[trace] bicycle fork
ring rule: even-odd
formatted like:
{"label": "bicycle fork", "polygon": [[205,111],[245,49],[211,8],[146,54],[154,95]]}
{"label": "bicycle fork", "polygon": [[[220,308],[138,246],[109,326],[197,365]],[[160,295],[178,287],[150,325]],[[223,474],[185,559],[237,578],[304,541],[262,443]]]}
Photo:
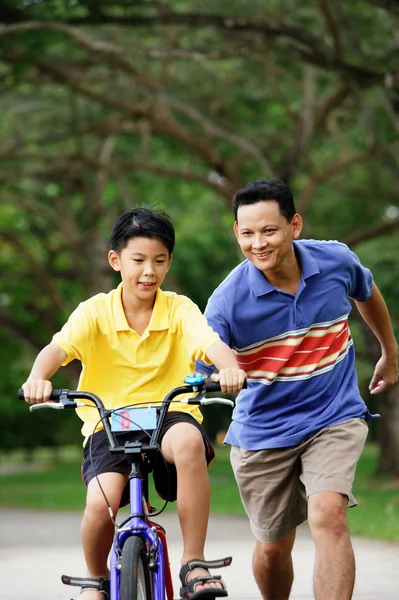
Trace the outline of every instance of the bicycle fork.
{"label": "bicycle fork", "polygon": [[165,600],[165,556],[163,544],[158,533],[156,526],[146,522],[145,507],[143,500],[143,481],[139,469],[133,468],[130,478],[130,496],[131,514],[127,521],[117,530],[112,548],[110,560],[110,576],[111,598],[117,600],[119,599],[121,557],[125,541],[132,535],[139,536],[145,543],[147,549],[148,559],[146,565],[149,570],[151,582],[153,600]]}

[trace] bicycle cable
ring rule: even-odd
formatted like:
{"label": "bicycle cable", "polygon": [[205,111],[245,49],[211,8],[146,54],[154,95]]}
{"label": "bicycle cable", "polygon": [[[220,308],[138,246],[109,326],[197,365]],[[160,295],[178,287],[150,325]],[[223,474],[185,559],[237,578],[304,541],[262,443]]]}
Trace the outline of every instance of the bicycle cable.
{"label": "bicycle cable", "polygon": [[[95,425],[93,433],[90,435],[89,444],[89,458],[97,483],[106,503],[110,517],[115,529],[119,527],[115,519],[114,513],[99,479],[99,475],[96,471],[92,453],[93,435],[97,430],[98,426],[103,423],[105,418],[107,418],[114,413],[121,410],[132,407],[136,408],[140,406],[147,407],[148,403],[133,403],[112,409],[103,409],[103,413]],[[133,424],[149,438],[151,438],[151,433],[143,428],[137,423],[125,415],[124,418]],[[160,453],[165,463],[165,467],[167,474],[167,485],[168,497],[170,493],[170,485],[167,466],[167,463],[161,451]],[[166,500],[163,507],[157,512],[150,515],[151,516],[156,516],[160,514],[164,511],[168,503],[168,500]],[[90,404],[84,404],[88,408],[97,408]],[[160,401],[154,404],[162,404],[162,402]]]}

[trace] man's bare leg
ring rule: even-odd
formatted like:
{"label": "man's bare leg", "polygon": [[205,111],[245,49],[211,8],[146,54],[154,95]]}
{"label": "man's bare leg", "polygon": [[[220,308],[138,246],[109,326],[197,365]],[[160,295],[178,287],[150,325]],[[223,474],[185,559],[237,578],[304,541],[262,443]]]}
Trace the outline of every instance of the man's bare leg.
{"label": "man's bare leg", "polygon": [[355,577],[355,561],[349,533],[347,517],[347,497],[335,492],[319,492],[310,496],[308,502],[308,516],[310,528],[316,548],[316,555],[314,577],[314,591],[316,600],[348,600],[352,599]]}
{"label": "man's bare leg", "polygon": [[262,595],[263,600],[288,600],[293,582],[293,575],[292,550],[295,540],[296,530],[294,529],[285,537],[275,543],[263,543],[257,540],[253,556],[253,570],[255,579]]}

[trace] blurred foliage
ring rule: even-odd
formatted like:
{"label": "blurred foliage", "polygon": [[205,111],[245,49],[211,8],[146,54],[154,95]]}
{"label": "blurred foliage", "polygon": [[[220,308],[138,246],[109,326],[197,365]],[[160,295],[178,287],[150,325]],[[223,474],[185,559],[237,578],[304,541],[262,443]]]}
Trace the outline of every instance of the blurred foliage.
{"label": "blurred foliage", "polygon": [[[1,372],[0,439],[3,447],[59,444],[73,435],[80,440],[77,423],[45,414],[33,417],[14,398],[16,389],[24,380],[36,353],[62,324],[79,301],[118,283],[107,262],[110,227],[119,214],[135,205],[161,207],[171,215],[177,230],[177,246],[166,287],[192,297],[203,310],[210,293],[240,259],[232,229],[230,198],[238,187],[260,176],[276,176],[288,182],[294,191],[297,207],[305,221],[304,237],[345,240],[372,270],[390,308],[396,331],[399,327],[398,296],[398,245],[399,205],[398,174],[399,122],[397,30],[399,13],[395,4],[375,0],[299,2],[288,0],[257,1],[187,0],[155,1],[3,0],[0,12],[0,138],[0,247],[0,336]],[[365,394],[375,358],[360,321],[352,324],[357,345],[359,382]],[[227,426],[225,412],[208,424],[214,434]],[[76,372],[59,374],[60,385],[75,385]]]}

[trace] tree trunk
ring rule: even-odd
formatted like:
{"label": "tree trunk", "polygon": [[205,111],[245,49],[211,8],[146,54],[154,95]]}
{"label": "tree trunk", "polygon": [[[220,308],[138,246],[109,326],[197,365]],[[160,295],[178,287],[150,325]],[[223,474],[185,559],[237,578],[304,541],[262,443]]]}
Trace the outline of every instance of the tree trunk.
{"label": "tree trunk", "polygon": [[380,455],[376,473],[378,475],[388,475],[399,478],[399,386],[396,385],[386,393],[379,397],[379,411],[381,414],[378,425],[378,436],[380,444]]}
{"label": "tree trunk", "polygon": [[86,285],[87,293],[87,297],[90,297],[101,292],[107,293],[114,287],[113,272],[107,261],[108,248],[107,241],[103,237],[100,231],[94,233],[93,238],[90,242],[88,249],[88,267]]}

